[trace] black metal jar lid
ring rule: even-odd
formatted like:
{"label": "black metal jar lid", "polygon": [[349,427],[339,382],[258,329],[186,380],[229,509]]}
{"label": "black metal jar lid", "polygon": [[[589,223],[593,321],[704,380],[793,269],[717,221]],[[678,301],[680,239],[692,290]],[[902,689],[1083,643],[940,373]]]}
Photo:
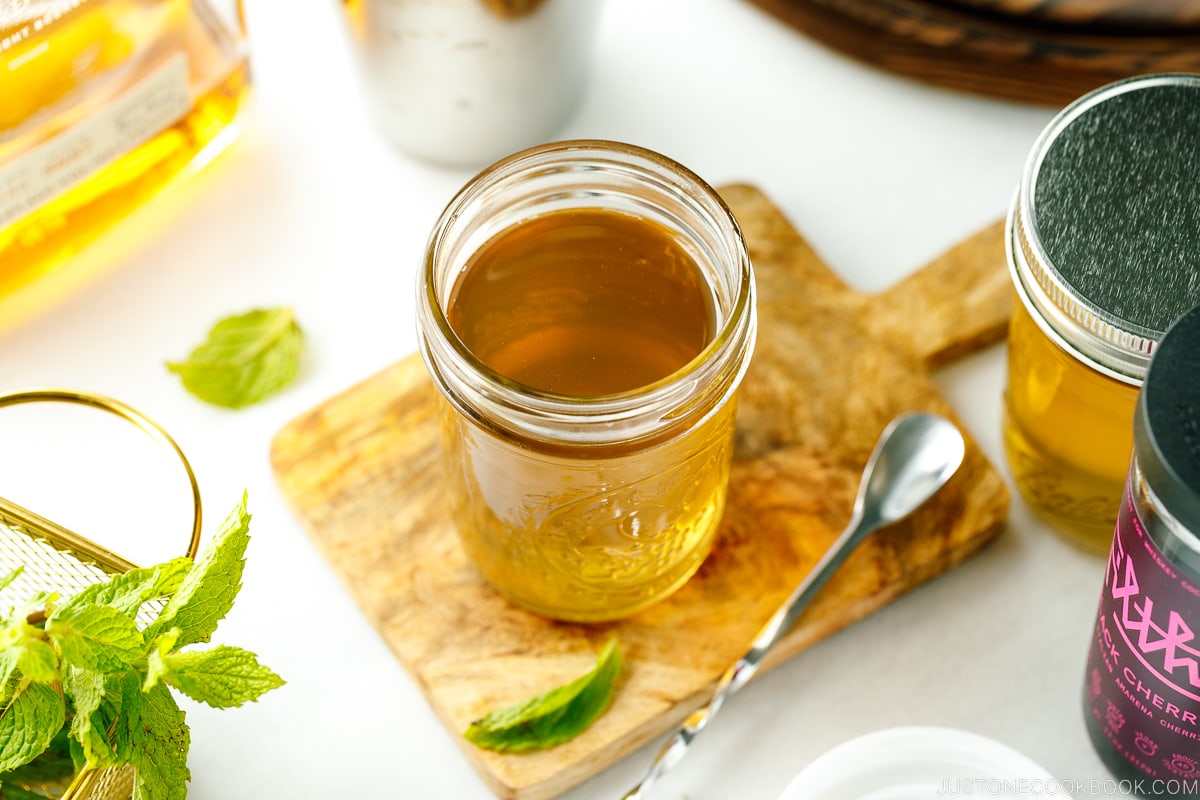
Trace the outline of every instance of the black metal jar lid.
{"label": "black metal jar lid", "polygon": [[1135,454],[1144,479],[1172,517],[1193,534],[1200,534],[1200,306],[1183,315],[1168,331],[1157,348],[1138,399],[1134,423]]}
{"label": "black metal jar lid", "polygon": [[1092,367],[1132,385],[1140,385],[1157,342],[1175,319],[1200,301],[1200,75],[1179,73],[1135,77],[1097,89],[1063,109],[1044,130],[1030,153],[1009,219],[1009,256],[1017,292],[1045,331]]}

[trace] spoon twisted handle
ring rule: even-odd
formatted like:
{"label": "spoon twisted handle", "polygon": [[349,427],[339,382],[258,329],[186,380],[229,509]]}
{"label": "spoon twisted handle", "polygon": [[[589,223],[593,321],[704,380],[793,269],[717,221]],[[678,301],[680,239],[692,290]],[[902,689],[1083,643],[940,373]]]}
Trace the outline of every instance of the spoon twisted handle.
{"label": "spoon twisted handle", "polygon": [[878,526],[878,522],[864,522],[860,504],[856,504],[853,518],[843,532],[759,632],[746,653],[722,674],[711,699],[706,705],[692,712],[663,746],[642,781],[624,796],[621,800],[639,800],[645,791],[682,759],[694,739],[704,730],[728,697],[736,693],[756,674],[764,657],[792,626],[798,616],[862,539]]}

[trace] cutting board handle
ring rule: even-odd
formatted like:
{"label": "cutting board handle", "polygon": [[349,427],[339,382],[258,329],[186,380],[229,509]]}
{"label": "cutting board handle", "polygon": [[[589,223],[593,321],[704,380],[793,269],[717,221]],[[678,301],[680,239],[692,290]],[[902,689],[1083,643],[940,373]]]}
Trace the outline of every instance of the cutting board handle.
{"label": "cutting board handle", "polygon": [[1013,292],[1008,271],[1004,265],[1003,220],[979,230],[895,286],[867,300],[868,313],[864,317],[871,331],[914,352],[931,370],[1004,338],[1013,302]]}

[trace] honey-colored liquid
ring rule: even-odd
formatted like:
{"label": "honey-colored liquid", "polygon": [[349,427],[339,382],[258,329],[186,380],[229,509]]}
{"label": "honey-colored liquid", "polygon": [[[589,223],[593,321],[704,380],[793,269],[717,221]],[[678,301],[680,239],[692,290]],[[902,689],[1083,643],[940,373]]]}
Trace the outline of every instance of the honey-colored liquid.
{"label": "honey-colored liquid", "polygon": [[[510,599],[546,616],[579,621],[612,619],[634,613],[673,592],[693,574],[707,554],[723,509],[732,449],[733,403],[726,404],[697,426],[669,440],[600,447],[533,441],[483,427],[446,406],[442,425],[453,513],[464,547],[491,583]],[[454,291],[448,310],[450,324],[475,355],[499,373],[539,390],[586,399],[645,387],[688,365],[712,339],[716,325],[712,294],[697,263],[667,230],[648,221],[608,211],[554,212],[522,224],[488,244],[472,259]]]}
{"label": "honey-colored liquid", "polygon": [[501,375],[539,390],[578,397],[604,396],[647,386],[685,366],[713,337],[714,319],[712,295],[694,259],[666,229],[651,222],[611,211],[583,210],[550,213],[532,220],[492,241],[473,257],[455,287],[448,306],[448,321],[475,356]]}
{"label": "honey-colored liquid", "polygon": [[1067,539],[1090,551],[1109,552],[1132,452],[1132,426],[1138,388],[1096,372],[1056,346],[1037,325],[1024,305],[1017,299],[1010,324],[1004,443],[1016,486],[1030,505]]}
{"label": "honey-colored liquid", "polygon": [[[14,220],[0,220],[0,326],[29,312],[30,298],[55,298],[87,276],[72,269],[71,260],[81,249],[175,179],[204,164],[233,138],[231,127],[249,87],[244,41],[202,0],[85,0],[76,4],[31,0],[24,13],[0,19],[0,173],[27,155],[62,144],[75,126],[103,113],[110,103],[143,85],[181,55],[186,64],[186,91],[191,105],[178,119],[140,144]],[[62,16],[52,16],[54,6],[71,8]],[[34,25],[42,13],[51,23]],[[8,188],[0,185],[0,201]]]}

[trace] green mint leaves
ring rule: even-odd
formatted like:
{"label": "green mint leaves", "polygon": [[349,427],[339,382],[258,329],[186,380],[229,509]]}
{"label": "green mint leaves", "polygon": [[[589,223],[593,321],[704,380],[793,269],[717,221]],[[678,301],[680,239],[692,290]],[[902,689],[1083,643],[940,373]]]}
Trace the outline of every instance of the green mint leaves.
{"label": "green mint leaves", "polygon": [[505,752],[517,752],[549,748],[570,740],[585,730],[605,710],[612,696],[621,663],[620,652],[615,637],[605,645],[591,670],[576,680],[510,707],[492,712],[473,722],[464,733],[465,738],[481,748]]}
{"label": "green mint leaves", "polygon": [[0,711],[0,773],[14,769],[32,760],[47,749],[64,724],[65,710],[62,696],[47,683],[34,682],[27,677],[19,681],[15,689]]}
{"label": "green mint leaves", "polygon": [[293,380],[298,372],[303,345],[303,335],[290,308],[256,310],[222,319],[210,330],[207,340],[192,351],[185,362],[168,362],[168,368],[181,377],[184,387],[195,396],[209,403],[230,408],[238,408],[253,404],[281,389]]}
{"label": "green mint leaves", "polygon": [[116,608],[86,602],[63,605],[49,615],[44,631],[57,646],[63,660],[78,668],[102,672],[119,671],[144,653],[144,640],[133,621]]}
{"label": "green mint leaves", "polygon": [[234,707],[282,685],[282,680],[268,668],[260,664],[254,654],[234,647],[219,646],[207,651],[170,653],[167,657],[164,681],[193,699],[217,708]]}
{"label": "green mint leaves", "polygon": [[136,767],[137,775],[133,796],[134,800],[182,800],[187,796],[186,783],[191,779],[187,763],[187,755],[190,745],[190,735],[183,712],[165,686],[159,684],[143,694],[140,705],[138,725],[134,728],[130,761]]}
{"label": "green mint leaves", "polygon": [[241,586],[245,550],[249,540],[248,532],[251,518],[246,509],[246,498],[233,510],[221,525],[210,546],[198,556],[193,566],[181,579],[175,591],[155,622],[145,630],[147,641],[171,628],[177,628],[180,632],[178,646],[208,641],[220,620],[228,613]]}
{"label": "green mint leaves", "polygon": [[[248,651],[228,645],[199,650],[190,646],[209,641],[240,589],[250,522],[245,495],[195,562],[179,558],[151,568],[133,570],[90,587],[65,600],[44,593],[0,617],[0,798],[27,796],[29,777],[66,760],[74,770],[132,764],[137,769],[134,800],[183,800],[190,775],[186,761],[191,738],[182,712],[171,689],[219,709],[241,706],[284,684],[282,680]],[[140,630],[136,620],[148,601],[165,599],[156,618]]]}
{"label": "green mint leaves", "polygon": [[184,576],[192,567],[192,561],[184,556],[153,567],[135,569],[113,577],[107,581],[87,587],[72,598],[72,605],[91,603],[109,606],[119,611],[132,619],[146,602],[171,595],[176,591]]}

